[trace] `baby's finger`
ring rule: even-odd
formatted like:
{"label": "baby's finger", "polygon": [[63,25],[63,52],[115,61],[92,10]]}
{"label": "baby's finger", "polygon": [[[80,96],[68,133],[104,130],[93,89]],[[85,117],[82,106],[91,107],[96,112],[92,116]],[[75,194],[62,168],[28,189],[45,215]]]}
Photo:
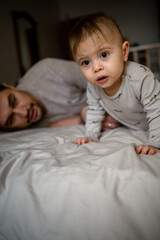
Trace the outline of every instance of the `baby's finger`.
{"label": "baby's finger", "polygon": [[142,150],[143,146],[144,145],[138,145],[138,147],[137,145],[135,149],[137,154],[140,154]]}
{"label": "baby's finger", "polygon": [[154,155],[156,153],[156,149],[151,147],[148,152],[148,155]]}
{"label": "baby's finger", "polygon": [[86,142],[86,138],[82,138],[81,140],[81,144],[87,143]]}
{"label": "baby's finger", "polygon": [[150,147],[148,146],[143,146],[141,152],[141,154],[148,154]]}
{"label": "baby's finger", "polygon": [[74,142],[76,144],[80,145],[81,143],[81,138],[77,138]]}

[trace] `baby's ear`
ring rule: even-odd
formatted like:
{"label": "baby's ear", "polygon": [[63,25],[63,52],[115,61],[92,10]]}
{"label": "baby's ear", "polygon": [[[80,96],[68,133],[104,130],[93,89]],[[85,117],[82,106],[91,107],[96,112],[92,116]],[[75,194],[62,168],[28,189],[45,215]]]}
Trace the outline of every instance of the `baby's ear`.
{"label": "baby's ear", "polygon": [[125,63],[128,59],[129,53],[129,42],[127,41],[125,41],[122,46],[123,55],[123,59]]}

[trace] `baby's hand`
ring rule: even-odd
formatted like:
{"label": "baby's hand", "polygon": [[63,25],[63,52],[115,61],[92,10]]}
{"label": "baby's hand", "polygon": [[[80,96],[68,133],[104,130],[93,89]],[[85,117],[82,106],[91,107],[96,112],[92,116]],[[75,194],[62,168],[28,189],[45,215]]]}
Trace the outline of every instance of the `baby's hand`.
{"label": "baby's hand", "polygon": [[154,147],[153,147],[146,145],[138,145],[135,149],[137,154],[144,154],[153,155],[157,153],[160,153],[160,150]]}
{"label": "baby's hand", "polygon": [[77,138],[74,142],[74,143],[79,145],[92,142],[94,141],[88,138],[82,137],[84,138],[79,137],[81,138]]}

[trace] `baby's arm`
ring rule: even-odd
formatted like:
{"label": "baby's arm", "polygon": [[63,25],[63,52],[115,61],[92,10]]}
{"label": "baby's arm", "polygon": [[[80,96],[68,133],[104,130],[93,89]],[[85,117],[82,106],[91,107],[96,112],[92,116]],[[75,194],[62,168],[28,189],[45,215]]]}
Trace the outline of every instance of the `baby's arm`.
{"label": "baby's arm", "polygon": [[146,145],[137,145],[135,149],[137,154],[142,154],[153,155],[157,153],[160,153],[160,149],[158,149],[154,147]]}
{"label": "baby's arm", "polygon": [[85,110],[81,112],[81,118],[84,119],[86,114],[85,132],[85,136],[81,138],[77,138],[74,142],[76,144],[81,144],[88,143],[96,141],[98,141],[98,139],[101,133],[101,129],[103,118],[104,120],[105,111],[101,105],[99,101],[100,98],[95,93],[93,88],[93,92],[91,91],[89,87],[87,89],[87,99],[88,97],[87,104],[88,102],[87,112],[85,107],[83,110]]}
{"label": "baby's arm", "polygon": [[142,153],[152,155],[158,152],[159,152],[160,146],[160,83],[152,72],[146,68],[145,67],[144,73],[143,80],[139,86],[139,100],[144,109],[144,110],[148,124],[148,141],[145,146],[141,147],[140,150],[137,150],[141,152],[141,148],[143,149]]}
{"label": "baby's arm", "polygon": [[[102,122],[102,126],[101,130],[104,131],[109,130],[122,126],[122,124],[120,123],[110,115],[106,112],[105,115],[104,120]],[[86,116],[87,106],[84,106],[81,110],[81,118],[84,123],[85,123],[86,120]]]}

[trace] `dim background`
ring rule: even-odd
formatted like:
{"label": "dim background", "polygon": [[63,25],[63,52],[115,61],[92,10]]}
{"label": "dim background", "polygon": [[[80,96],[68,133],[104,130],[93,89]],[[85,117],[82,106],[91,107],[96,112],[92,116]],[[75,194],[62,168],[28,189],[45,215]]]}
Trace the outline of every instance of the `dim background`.
{"label": "dim background", "polygon": [[[124,37],[129,41],[131,45],[140,44],[138,45],[156,43],[160,42],[159,5],[160,0],[135,0],[131,1],[127,0],[83,0],[79,1],[73,0],[12,0],[1,0],[0,3],[0,83],[4,82],[15,85],[22,74],[20,71],[19,66],[16,42],[15,35],[11,13],[13,11],[25,11],[36,21],[37,47],[39,55],[39,60],[48,57],[68,59],[67,46],[67,24],[74,19],[90,13],[97,13],[102,12],[113,17],[117,22],[121,30]],[[27,53],[25,39],[21,38],[21,51],[23,56],[24,72],[31,66]]]}

